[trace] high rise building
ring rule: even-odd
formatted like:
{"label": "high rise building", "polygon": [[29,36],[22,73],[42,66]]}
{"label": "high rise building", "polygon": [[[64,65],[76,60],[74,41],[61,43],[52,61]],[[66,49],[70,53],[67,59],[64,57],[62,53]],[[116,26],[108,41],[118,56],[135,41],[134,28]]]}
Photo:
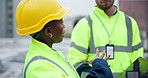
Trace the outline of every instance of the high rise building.
{"label": "high rise building", "polygon": [[16,7],[20,0],[0,0],[0,38],[4,38],[2,37],[7,38],[12,38],[16,36],[16,35],[15,28],[16,30],[15,21],[15,11]]}

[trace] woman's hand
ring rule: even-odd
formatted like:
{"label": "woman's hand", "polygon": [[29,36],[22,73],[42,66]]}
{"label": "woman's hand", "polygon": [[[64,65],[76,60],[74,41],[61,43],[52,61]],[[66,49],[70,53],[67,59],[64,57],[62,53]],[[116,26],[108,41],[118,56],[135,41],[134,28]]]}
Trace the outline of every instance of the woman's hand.
{"label": "woman's hand", "polygon": [[[107,59],[111,56],[110,55],[104,58],[105,53],[106,55],[106,50],[103,51],[102,55],[99,54],[99,49],[97,47],[96,52],[96,58],[94,59],[98,58],[101,59],[109,60]],[[86,63],[91,64],[94,60],[89,60],[91,61],[86,61]]]}

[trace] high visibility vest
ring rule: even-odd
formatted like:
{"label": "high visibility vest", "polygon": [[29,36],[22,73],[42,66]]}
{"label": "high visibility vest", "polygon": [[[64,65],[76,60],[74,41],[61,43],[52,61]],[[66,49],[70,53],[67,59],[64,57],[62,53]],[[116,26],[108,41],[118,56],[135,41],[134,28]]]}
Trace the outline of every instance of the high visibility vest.
{"label": "high visibility vest", "polygon": [[[89,13],[89,17],[81,19],[77,24],[73,30],[71,38],[72,44],[71,42],[71,46],[69,50],[68,57],[69,62],[73,65],[76,69],[82,65],[83,63],[84,62],[88,60],[93,60],[95,57],[95,49],[98,48],[100,52],[104,52],[102,51],[105,50],[105,47],[109,40],[111,39],[111,44],[113,44],[115,48],[114,57],[114,59],[109,59],[108,62],[113,73],[119,75],[124,70],[140,56],[144,57],[143,56],[143,50],[142,43],[140,38],[138,26],[135,20],[131,17],[118,10],[116,14],[109,18],[104,12],[104,11],[96,7],[95,6],[93,13]],[[109,33],[111,33],[111,38],[109,38],[107,33],[101,22],[98,18],[98,15],[105,25]],[[94,11],[97,15],[97,17],[94,13]],[[118,20],[115,19],[118,17]],[[116,25],[114,24],[115,22],[116,24]]]}
{"label": "high visibility vest", "polygon": [[124,73],[122,73],[117,77],[120,78],[148,78],[148,60],[143,59],[145,58],[140,57],[138,58],[136,58],[138,59],[134,61],[127,69],[122,72]]}
{"label": "high visibility vest", "polygon": [[26,56],[25,61],[24,72],[23,74],[24,78],[79,78],[79,76],[73,67],[73,66],[70,65],[66,60],[61,52],[54,51],[54,50],[47,46],[47,45],[32,38],[32,42],[29,48],[29,50]]}

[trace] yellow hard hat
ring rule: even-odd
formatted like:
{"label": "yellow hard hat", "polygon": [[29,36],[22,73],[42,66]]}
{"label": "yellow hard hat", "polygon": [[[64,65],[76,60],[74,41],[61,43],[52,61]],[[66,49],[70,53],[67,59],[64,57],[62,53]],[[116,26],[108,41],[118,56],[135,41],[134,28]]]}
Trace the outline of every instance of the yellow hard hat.
{"label": "yellow hard hat", "polygon": [[17,34],[20,35],[27,35],[35,33],[41,30],[44,26],[44,25],[50,21],[55,20],[59,20],[63,18],[63,17],[69,13],[70,9],[65,9],[55,0],[22,0],[17,7],[16,12],[16,23],[18,28],[17,29]]}

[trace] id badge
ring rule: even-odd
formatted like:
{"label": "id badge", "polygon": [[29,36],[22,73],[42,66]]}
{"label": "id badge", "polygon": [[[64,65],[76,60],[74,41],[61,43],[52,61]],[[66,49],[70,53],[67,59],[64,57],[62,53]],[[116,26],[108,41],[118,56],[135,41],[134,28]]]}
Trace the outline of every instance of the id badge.
{"label": "id badge", "polygon": [[107,44],[106,47],[106,56],[109,56],[110,55],[109,59],[114,59],[114,45]]}

